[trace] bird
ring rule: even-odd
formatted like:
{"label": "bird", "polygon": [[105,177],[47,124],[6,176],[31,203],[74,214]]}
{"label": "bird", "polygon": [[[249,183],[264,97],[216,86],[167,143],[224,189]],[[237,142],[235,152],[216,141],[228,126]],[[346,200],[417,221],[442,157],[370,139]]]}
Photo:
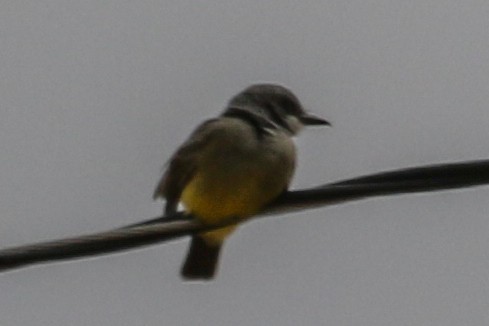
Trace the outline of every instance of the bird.
{"label": "bird", "polygon": [[[219,116],[205,121],[194,130],[189,137],[174,153],[166,164],[166,168],[154,192],[154,199],[162,198],[166,200],[164,215],[175,213],[180,202],[186,213],[205,225],[217,224],[230,218],[235,218],[237,222],[244,221],[258,212],[288,189],[296,167],[296,149],[292,138],[305,126],[331,126],[330,122],[306,111],[296,96],[287,88],[279,84],[253,84],[233,97]],[[181,268],[180,274],[184,280],[212,280],[216,275],[220,253],[225,239],[233,232],[237,225],[233,225],[193,235],[186,258]]]}

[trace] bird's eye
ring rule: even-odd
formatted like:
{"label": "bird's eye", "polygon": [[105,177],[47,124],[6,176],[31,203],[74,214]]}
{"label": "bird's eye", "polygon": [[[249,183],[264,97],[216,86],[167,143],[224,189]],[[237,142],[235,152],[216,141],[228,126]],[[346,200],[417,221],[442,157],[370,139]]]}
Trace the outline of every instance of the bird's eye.
{"label": "bird's eye", "polygon": [[281,100],[280,106],[283,112],[287,115],[296,115],[298,114],[297,110],[297,106],[295,104],[288,100],[283,100],[282,102]]}

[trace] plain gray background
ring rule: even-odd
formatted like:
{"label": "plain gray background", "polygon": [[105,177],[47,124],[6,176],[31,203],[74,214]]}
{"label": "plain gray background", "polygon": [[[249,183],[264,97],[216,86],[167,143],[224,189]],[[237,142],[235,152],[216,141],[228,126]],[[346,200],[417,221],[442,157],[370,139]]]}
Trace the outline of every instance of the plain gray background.
{"label": "plain gray background", "polygon": [[[164,162],[200,121],[218,114],[231,96],[253,82],[279,82],[291,88],[309,110],[333,121],[334,128],[306,130],[298,139],[300,160],[293,186],[299,188],[383,170],[426,164],[488,158],[489,127],[489,1],[424,0],[402,1],[373,0],[285,1],[59,1],[3,1],[0,5],[0,246],[4,247],[103,230],[159,215],[164,203],[150,200]],[[483,325],[489,323],[489,187],[430,194],[382,198],[250,222],[238,230],[225,246],[219,277],[208,284],[183,283],[177,274],[187,246],[187,239],[124,254],[44,266],[0,274],[0,325],[373,325]]]}

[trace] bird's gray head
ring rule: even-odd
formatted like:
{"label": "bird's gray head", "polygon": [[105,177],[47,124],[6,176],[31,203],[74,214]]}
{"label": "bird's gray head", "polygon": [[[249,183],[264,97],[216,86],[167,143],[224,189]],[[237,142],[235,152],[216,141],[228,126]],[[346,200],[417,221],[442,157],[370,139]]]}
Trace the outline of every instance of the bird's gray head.
{"label": "bird's gray head", "polygon": [[279,128],[293,135],[297,133],[306,125],[331,125],[328,121],[307,113],[303,108],[297,97],[289,90],[283,86],[272,84],[256,84],[247,88],[232,98],[229,103],[223,115],[229,116],[233,115],[248,118],[252,118],[265,119],[268,123],[267,127],[271,127],[277,129]]}

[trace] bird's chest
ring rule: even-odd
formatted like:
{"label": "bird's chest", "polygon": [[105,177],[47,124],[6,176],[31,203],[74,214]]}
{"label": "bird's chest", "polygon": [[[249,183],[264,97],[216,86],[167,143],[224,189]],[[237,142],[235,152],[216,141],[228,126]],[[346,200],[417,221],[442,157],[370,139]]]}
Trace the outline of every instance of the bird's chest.
{"label": "bird's chest", "polygon": [[291,163],[276,153],[259,150],[235,150],[230,149],[217,151],[206,160],[201,163],[192,179],[185,188],[181,198],[186,209],[194,214],[203,221],[209,223],[217,222],[224,217],[246,217],[254,214],[287,187],[290,177]]}

